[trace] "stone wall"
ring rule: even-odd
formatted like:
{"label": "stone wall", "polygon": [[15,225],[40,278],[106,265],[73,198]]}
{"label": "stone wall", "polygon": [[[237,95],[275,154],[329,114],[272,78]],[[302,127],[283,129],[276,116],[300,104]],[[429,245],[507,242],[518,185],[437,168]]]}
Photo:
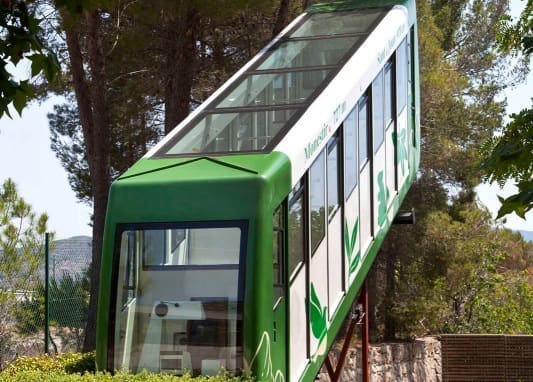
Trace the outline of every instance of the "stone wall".
{"label": "stone wall", "polygon": [[[442,381],[441,355],[441,346],[438,339],[431,337],[426,337],[410,342],[371,344],[369,349],[370,367],[370,381],[378,382],[378,381],[437,382]],[[349,382],[362,381],[361,358],[361,348],[349,349],[340,381]],[[326,382],[330,380],[324,367],[317,377],[317,381]],[[340,350],[331,349],[330,356],[334,368]]]}

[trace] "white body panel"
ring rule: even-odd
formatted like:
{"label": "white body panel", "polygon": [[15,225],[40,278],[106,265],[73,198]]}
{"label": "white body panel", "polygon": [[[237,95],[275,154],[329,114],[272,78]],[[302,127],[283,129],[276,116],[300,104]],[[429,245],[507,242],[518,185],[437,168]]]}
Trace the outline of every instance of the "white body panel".
{"label": "white body panel", "polygon": [[392,203],[397,192],[396,185],[396,176],[395,165],[396,161],[395,152],[395,147],[394,143],[393,134],[395,131],[395,125],[393,121],[387,129],[385,134],[386,156],[386,186],[390,193],[389,197],[388,206]]}
{"label": "white body panel", "polygon": [[385,144],[382,144],[378,150],[374,155],[373,172],[373,195],[374,199],[373,206],[373,211],[374,215],[373,222],[374,226],[373,228],[374,236],[377,234],[383,225],[383,222],[380,222],[379,218],[379,214],[381,199],[379,198],[385,198],[385,210],[388,205],[388,201],[390,197],[390,193],[387,189],[386,184],[386,176],[385,172],[386,162],[386,153]]}
{"label": "white body panel", "polygon": [[372,192],[371,187],[372,183],[371,174],[371,163],[368,161],[361,171],[359,180],[360,200],[360,222],[361,256],[363,257],[373,238],[372,225]]}
{"label": "white body panel", "polygon": [[[409,164],[407,152],[409,145],[410,140],[410,136],[408,126],[408,121],[407,108],[405,108],[397,118],[398,129],[397,148],[396,152],[398,164],[397,169],[398,189],[401,189],[409,173]],[[404,146],[406,156],[401,156],[401,145],[405,145]]]}
{"label": "white body panel", "polygon": [[329,224],[328,229],[328,280],[329,284],[328,291],[328,318],[330,321],[344,294],[343,287],[343,256],[344,252],[342,248],[342,214],[340,210],[338,210]]}
{"label": "white body panel", "polygon": [[[357,185],[346,202],[345,207],[345,217],[346,221],[344,224],[346,225],[347,237],[344,238],[345,242],[344,246],[346,263],[345,270],[346,289],[348,289],[355,278],[356,271],[359,267],[360,262],[361,240],[361,224],[359,214],[359,185]],[[348,251],[347,245],[351,245],[352,241],[355,245],[349,254]],[[352,262],[356,262],[359,264],[350,271],[350,267]],[[353,237],[355,235],[355,240]],[[358,256],[358,258],[353,258]]]}
{"label": "white body panel", "polygon": [[[310,285],[314,285],[315,290],[319,300],[321,309],[328,306],[328,276],[327,272],[328,260],[327,239],[324,238],[312,256],[310,262]],[[309,334],[310,340],[310,354],[313,355],[317,351],[319,343],[319,339],[315,338],[311,330]],[[329,318],[329,313],[325,316]]]}
{"label": "white body panel", "polygon": [[301,268],[290,286],[290,353],[290,372],[292,381],[297,381],[308,362],[307,353],[307,334],[306,295],[306,275],[305,268]]}

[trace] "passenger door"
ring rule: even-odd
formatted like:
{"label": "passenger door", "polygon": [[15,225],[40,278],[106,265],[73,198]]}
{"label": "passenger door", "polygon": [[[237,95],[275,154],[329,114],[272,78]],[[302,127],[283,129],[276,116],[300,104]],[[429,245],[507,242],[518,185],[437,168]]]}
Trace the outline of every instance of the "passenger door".
{"label": "passenger door", "polygon": [[120,258],[127,263],[122,265],[121,264],[120,269],[125,271],[119,277],[119,281],[122,288],[121,300],[117,307],[120,311],[118,319],[123,323],[118,327],[122,328],[115,338],[124,343],[123,346],[117,347],[125,350],[119,356],[118,362],[125,367],[129,368],[130,364],[134,325],[136,306],[136,294],[138,275],[138,243],[135,232],[128,232],[123,235],[122,240],[127,242],[121,247],[127,249],[127,255]]}

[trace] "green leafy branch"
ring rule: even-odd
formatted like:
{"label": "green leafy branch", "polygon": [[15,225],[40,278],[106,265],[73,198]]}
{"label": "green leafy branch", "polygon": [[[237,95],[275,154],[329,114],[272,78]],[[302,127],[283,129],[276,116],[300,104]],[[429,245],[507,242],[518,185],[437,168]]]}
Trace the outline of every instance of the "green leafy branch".
{"label": "green leafy branch", "polygon": [[27,80],[17,82],[7,68],[9,64],[17,65],[21,60],[26,59],[30,60],[32,78],[43,73],[48,81],[52,81],[59,70],[59,66],[56,56],[45,48],[39,37],[41,30],[40,24],[41,20],[34,16],[34,10],[30,10],[27,5],[28,1],[18,1],[14,2],[1,2],[0,7],[0,29],[1,33],[0,54],[0,117],[5,114],[11,118],[8,107],[12,104],[20,115],[27,103],[34,95],[34,91]]}
{"label": "green leafy branch", "polygon": [[527,212],[533,208],[533,108],[523,109],[520,113],[511,115],[512,120],[504,129],[502,136],[491,140],[485,147],[486,155],[480,167],[486,174],[485,179],[490,182],[497,182],[501,187],[509,179],[515,179],[518,192],[506,198],[498,196],[501,203],[497,218],[513,212],[524,219]]}

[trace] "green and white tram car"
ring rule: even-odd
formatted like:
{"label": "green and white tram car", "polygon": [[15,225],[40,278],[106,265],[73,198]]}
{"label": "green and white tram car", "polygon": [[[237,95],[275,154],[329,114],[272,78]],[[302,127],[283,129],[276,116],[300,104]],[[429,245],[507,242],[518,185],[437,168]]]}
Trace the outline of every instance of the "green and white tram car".
{"label": "green and white tram car", "polygon": [[111,187],[104,240],[97,327],[97,364],[100,369],[202,374],[213,374],[224,368],[235,373],[250,373],[259,381],[313,381],[366,276],[380,246],[416,174],[419,161],[419,100],[415,0],[385,1],[340,2],[312,7],[299,17],[135,165],[113,183]]}

